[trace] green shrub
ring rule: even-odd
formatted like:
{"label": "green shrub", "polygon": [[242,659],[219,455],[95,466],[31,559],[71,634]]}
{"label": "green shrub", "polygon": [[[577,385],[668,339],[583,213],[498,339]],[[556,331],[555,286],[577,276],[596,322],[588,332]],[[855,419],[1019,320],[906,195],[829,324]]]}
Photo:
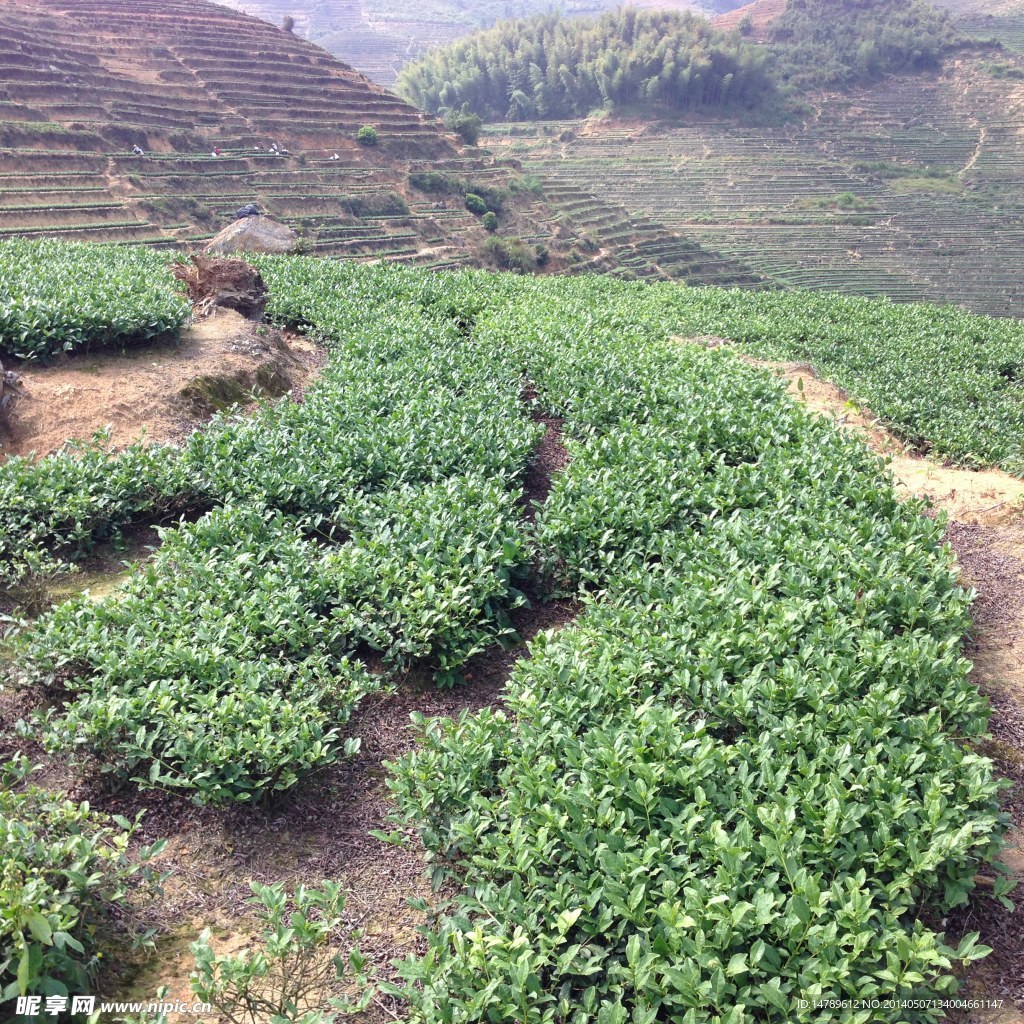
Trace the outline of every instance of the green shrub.
{"label": "green shrub", "polygon": [[535,174],[526,174],[512,179],[509,186],[510,190],[513,194],[523,194],[535,196],[542,196],[544,191],[542,182]]}
{"label": "green shrub", "polygon": [[483,215],[482,224],[485,229],[491,232],[495,232],[498,227],[498,219],[495,213],[488,211]]}
{"label": "green shrub", "polygon": [[430,170],[432,171],[417,171],[410,174],[409,181],[411,186],[423,192],[442,194],[451,194],[464,190],[464,185],[462,179],[450,173]]}
{"label": "green shrub", "polygon": [[538,264],[536,251],[528,244],[517,238],[509,238],[491,237],[486,240],[485,247],[485,253],[499,268],[514,271],[518,273],[531,273],[537,269]]}
{"label": "green shrub", "polygon": [[376,128],[370,125],[364,125],[356,132],[356,141],[365,146],[374,146],[378,144],[379,140],[379,136]]}
{"label": "green shrub", "polygon": [[15,758],[0,773],[0,914],[0,1003],[24,994],[63,995],[87,991],[98,962],[97,945],[110,908],[121,905],[133,887],[153,885],[156,880],[147,862],[164,848],[162,841],[129,856],[128,845],[138,823],[92,812],[86,804],[74,804],[24,781],[30,770],[25,758]]}
{"label": "green shrub", "polygon": [[290,787],[304,775],[355,751],[356,745],[341,735],[352,706],[381,685],[361,665],[348,661],[325,620],[316,614],[323,583],[311,569],[317,562],[316,544],[302,539],[302,524],[262,510],[228,507],[178,531],[164,532],[162,549],[146,572],[132,577],[116,598],[97,603],[86,596],[68,601],[44,617],[26,639],[26,655],[35,679],[51,679],[60,673],[71,698],[47,726],[46,741],[51,748],[73,748],[86,742],[108,766],[147,785],[188,791],[197,803],[255,799]]}
{"label": "green shrub", "polygon": [[483,123],[482,119],[470,110],[468,104],[464,103],[460,111],[449,110],[444,119],[445,126],[460,136],[468,145],[475,146],[479,139]]}
{"label": "green shrub", "polygon": [[472,213],[478,215],[485,215],[488,211],[487,203],[481,196],[475,193],[467,193],[465,197],[465,207]]}
{"label": "green shrub", "polygon": [[[197,966],[189,978],[196,1000],[210,1004],[220,1016],[234,1024],[246,1024],[263,1019],[300,1024],[330,1024],[340,1015],[348,1016],[368,1008],[372,995],[362,972],[366,962],[357,949],[329,955],[333,936],[344,924],[345,897],[340,884],[325,882],[322,890],[299,887],[290,898],[281,882],[272,886],[250,883],[255,896],[247,902],[256,908],[262,927],[257,950],[236,956],[215,954],[210,944],[211,932],[207,928],[190,948]],[[362,991],[355,997],[327,996],[332,986],[341,981]]]}
{"label": "green shrub", "polygon": [[497,213],[501,212],[510,191],[484,180],[474,180],[470,179],[467,183],[467,191],[475,194],[482,198],[488,209]]}

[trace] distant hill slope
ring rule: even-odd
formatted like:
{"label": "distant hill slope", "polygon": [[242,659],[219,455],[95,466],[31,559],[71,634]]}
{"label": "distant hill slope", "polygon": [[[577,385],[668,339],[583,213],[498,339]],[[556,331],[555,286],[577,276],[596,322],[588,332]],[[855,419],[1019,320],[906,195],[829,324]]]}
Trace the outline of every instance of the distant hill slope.
{"label": "distant hill slope", "polygon": [[[592,241],[585,226],[526,183],[515,165],[463,147],[437,123],[300,37],[205,0],[34,0],[0,0],[0,235],[185,246],[201,244],[233,219],[235,209],[251,201],[297,230],[310,252],[349,258],[378,258],[438,267],[501,264],[495,238],[465,206],[466,191],[480,192],[501,205],[497,238],[521,239],[541,251],[552,271],[595,264],[616,273],[749,283],[760,279],[749,268],[688,243],[665,228],[631,224],[606,246]],[[417,175],[425,171],[442,174],[449,186],[441,194],[416,187]],[[380,144],[364,148],[353,137],[364,123],[376,126]],[[622,215],[612,212],[607,221],[622,227]]]}
{"label": "distant hill slope", "polygon": [[[928,0],[931,6],[948,12],[962,32],[977,39],[995,39],[1012,49],[1024,50],[1024,4],[1019,0]],[[767,37],[769,26],[786,11],[787,0],[755,0],[716,16],[711,20],[716,27],[726,30],[744,29],[749,38],[762,41]]]}
{"label": "distant hill slope", "polygon": [[[0,11],[0,234],[50,234],[105,241],[189,241],[214,233],[241,203],[254,201],[312,236],[318,218],[333,212],[343,226],[321,240],[327,251],[415,250],[425,246],[425,236],[451,233],[404,223],[408,214],[401,187],[412,159],[458,157],[458,151],[439,125],[306,41],[204,0],[140,0],[130,5],[102,0],[36,0],[30,4],[1,0]],[[381,144],[371,151],[355,143],[354,133],[367,122],[377,126]],[[291,152],[286,158],[269,152],[273,143]],[[147,151],[144,158],[133,154],[133,145]]]}
{"label": "distant hill slope", "polygon": [[711,20],[715,27],[726,31],[741,30],[752,39],[762,41],[766,38],[768,28],[773,21],[785,12],[787,0],[755,0],[731,11],[717,16]]}
{"label": "distant hill slope", "polygon": [[[492,25],[498,20],[527,17],[557,10],[569,15],[595,15],[623,6],[619,0],[428,0],[285,0],[217,0],[279,25],[285,16],[295,17],[296,31],[325,48],[381,84],[392,85],[404,64],[434,46],[444,45],[476,29]],[[682,11],[712,13],[738,7],[743,0],[638,0],[630,6]]]}
{"label": "distant hill slope", "polygon": [[741,260],[784,285],[924,301],[958,303],[983,313],[1024,317],[1020,256],[1024,249],[1024,83],[1001,69],[1024,76],[1024,60],[1008,51],[960,53],[939,72],[893,77],[873,86],[820,95],[802,118],[780,125],[743,125],[726,119],[682,122],[603,119],[489,126],[482,141],[495,152],[515,157],[551,189],[573,188],[647,216],[708,247]]}

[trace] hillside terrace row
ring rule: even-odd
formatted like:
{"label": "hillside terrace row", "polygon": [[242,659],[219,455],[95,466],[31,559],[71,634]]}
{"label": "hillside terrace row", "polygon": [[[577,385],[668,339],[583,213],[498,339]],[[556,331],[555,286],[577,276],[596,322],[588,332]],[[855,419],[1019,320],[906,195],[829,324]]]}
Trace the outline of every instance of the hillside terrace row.
{"label": "hillside terrace row", "polygon": [[833,97],[821,118],[773,129],[713,123],[652,127],[628,123],[582,130],[578,122],[509,125],[488,130],[495,150],[517,157],[544,180],[548,190],[566,187],[653,218],[786,284],[931,301],[955,301],[994,315],[1024,315],[1017,265],[1024,227],[1024,195],[1019,170],[1024,164],[1024,116],[1001,82],[984,73],[982,64],[963,63],[939,76],[896,80],[868,93]]}

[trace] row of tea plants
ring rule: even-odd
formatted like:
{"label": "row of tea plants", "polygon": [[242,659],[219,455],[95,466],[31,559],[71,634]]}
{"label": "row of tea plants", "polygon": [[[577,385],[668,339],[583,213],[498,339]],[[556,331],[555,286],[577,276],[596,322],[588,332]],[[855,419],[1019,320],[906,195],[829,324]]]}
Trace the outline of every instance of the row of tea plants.
{"label": "row of tea plants", "polygon": [[[518,586],[530,553],[518,508],[519,482],[541,430],[520,401],[521,377],[515,364],[461,334],[457,324],[399,293],[390,301],[373,278],[362,303],[354,296],[359,275],[347,268],[305,287],[297,275],[319,267],[311,260],[292,265],[292,287],[275,289],[304,304],[302,319],[293,310],[282,317],[316,323],[331,352],[331,365],[302,403],[284,402],[249,417],[223,415],[177,450],[135,448],[102,464],[95,452],[71,465],[148,466],[126,481],[129,487],[156,487],[162,498],[212,506],[198,521],[161,532],[161,550],[113,599],[97,602],[84,595],[56,607],[24,635],[21,655],[30,680],[58,680],[67,697],[50,711],[43,735],[52,749],[88,748],[107,768],[143,784],[182,790],[198,802],[261,799],[356,749],[344,726],[353,708],[399,670],[423,665],[444,685],[452,685],[468,657],[509,634],[508,612],[523,601]],[[51,462],[18,465],[23,472],[46,474]],[[87,515],[83,532],[96,526]]]}
{"label": "row of tea plants", "polygon": [[43,358],[94,347],[113,348],[143,343],[159,336],[173,336],[192,312],[180,285],[171,274],[166,255],[155,251],[94,246],[83,243],[0,239],[0,354],[26,358]]}
{"label": "row of tea plants", "polygon": [[900,304],[885,300],[798,291],[758,293],[701,288],[679,294],[680,331],[689,335],[720,335],[743,345],[745,350],[762,358],[807,361],[866,405],[897,434],[918,449],[973,467],[997,464],[1017,475],[1024,475],[1024,327],[1018,319],[993,319],[953,306]]}
{"label": "row of tea plants", "polygon": [[412,1003],[412,1020],[717,1024],[763,1021],[929,1021],[942,1015],[925,1001],[955,991],[952,968],[988,952],[971,935],[951,949],[919,913],[923,904],[942,910],[966,901],[980,866],[997,854],[1003,827],[991,764],[970,750],[988,714],[959,652],[970,607],[937,524],[900,503],[869,452],[780,398],[776,386],[723,352],[657,342],[646,329],[636,293],[600,285],[522,285],[517,301],[477,320],[495,345],[517,345],[547,410],[565,417],[571,459],[539,517],[537,539],[554,589],[582,595],[587,609],[574,626],[534,641],[531,658],[515,668],[504,709],[421,724],[423,744],[393,767],[392,788],[405,822],[418,828],[439,876],[462,884],[460,894],[428,937],[428,954],[405,963],[398,991]]}

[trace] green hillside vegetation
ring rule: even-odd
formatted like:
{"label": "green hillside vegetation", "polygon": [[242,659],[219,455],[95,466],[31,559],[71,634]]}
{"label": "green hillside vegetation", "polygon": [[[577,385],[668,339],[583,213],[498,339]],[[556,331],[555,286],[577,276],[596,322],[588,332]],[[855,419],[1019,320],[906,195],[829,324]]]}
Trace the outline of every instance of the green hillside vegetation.
{"label": "green hillside vegetation", "polygon": [[433,113],[467,107],[487,121],[569,118],[599,109],[647,108],[657,112],[739,109],[770,105],[779,97],[822,86],[874,79],[890,73],[935,67],[957,37],[946,15],[917,0],[848,0],[840,14],[826,0],[795,0],[772,26],[765,46],[746,42],[741,31],[724,34],[696,15],[626,9],[594,19],[565,19],[550,14],[522,21],[506,22],[429,53],[403,70],[396,87],[408,100]]}
{"label": "green hillside vegetation", "polygon": [[[300,401],[219,417],[180,448],[70,453],[0,465],[0,529],[6,570],[41,552],[79,558],[95,537],[176,498],[196,515],[162,531],[162,550],[111,597],[75,597],[27,625],[15,641],[24,678],[49,695],[32,732],[55,752],[88,751],[127,785],[171,790],[200,803],[263,802],[356,750],[360,706],[386,701],[411,668],[450,687],[472,654],[508,641],[526,581],[537,601],[573,594],[583,609],[574,625],[538,636],[506,686],[507,707],[422,725],[422,743],[391,768],[401,822],[418,832],[455,898],[395,983],[414,1022],[561,1021],[807,1022],[821,1019],[810,999],[918,998],[922,1010],[876,1015],[875,1020],[933,1022],[930,1000],[956,991],[955,967],[989,953],[973,934],[948,942],[935,923],[971,896],[980,867],[998,855],[1006,825],[991,761],[975,752],[989,715],[961,654],[970,606],[938,523],[897,498],[879,460],[861,443],[787,399],[779,381],[720,350],[671,341],[674,334],[718,328],[756,344],[772,323],[791,345],[814,328],[837,345],[892,339],[927,363],[938,335],[969,352],[1024,352],[1024,331],[967,314],[801,295],[774,296],[580,277],[450,274],[295,258],[259,258],[274,321],[314,333],[327,347],[330,365]],[[47,992],[62,979],[44,960],[52,904],[79,905],[84,876],[64,869],[0,938],[0,984]],[[523,482],[545,431],[539,417],[561,417],[568,462],[543,500],[527,501]],[[3,878],[29,876],[65,853],[28,841],[4,846]],[[138,250],[108,250],[119,264]]]}
{"label": "green hillside vegetation", "polygon": [[773,54],[773,69],[779,83],[801,89],[871,80],[890,73],[922,70],[938,66],[944,53],[957,42],[957,34],[947,14],[920,0],[844,0],[840,5],[833,0],[789,0],[783,13],[771,23],[768,34],[768,45]]}
{"label": "green hillside vegetation", "polygon": [[[596,17],[622,6],[619,0],[426,0],[384,0],[368,5],[355,0],[217,0],[276,25],[289,15],[296,18],[296,31],[383,85],[392,85],[401,67],[434,46],[451,44],[457,38],[504,21],[554,13],[569,17]],[[740,7],[745,0],[703,0],[693,5],[714,15]],[[644,6],[688,9],[688,0],[648,1]]]}
{"label": "green hillside vegetation", "polygon": [[466,105],[485,120],[579,117],[601,106],[652,105],[678,111],[710,107],[753,106],[769,87],[762,54],[752,45],[714,31],[706,20],[692,15],[625,9],[591,20],[545,15],[531,20],[507,22],[432,53],[403,70],[397,90],[423,109],[434,112]]}

